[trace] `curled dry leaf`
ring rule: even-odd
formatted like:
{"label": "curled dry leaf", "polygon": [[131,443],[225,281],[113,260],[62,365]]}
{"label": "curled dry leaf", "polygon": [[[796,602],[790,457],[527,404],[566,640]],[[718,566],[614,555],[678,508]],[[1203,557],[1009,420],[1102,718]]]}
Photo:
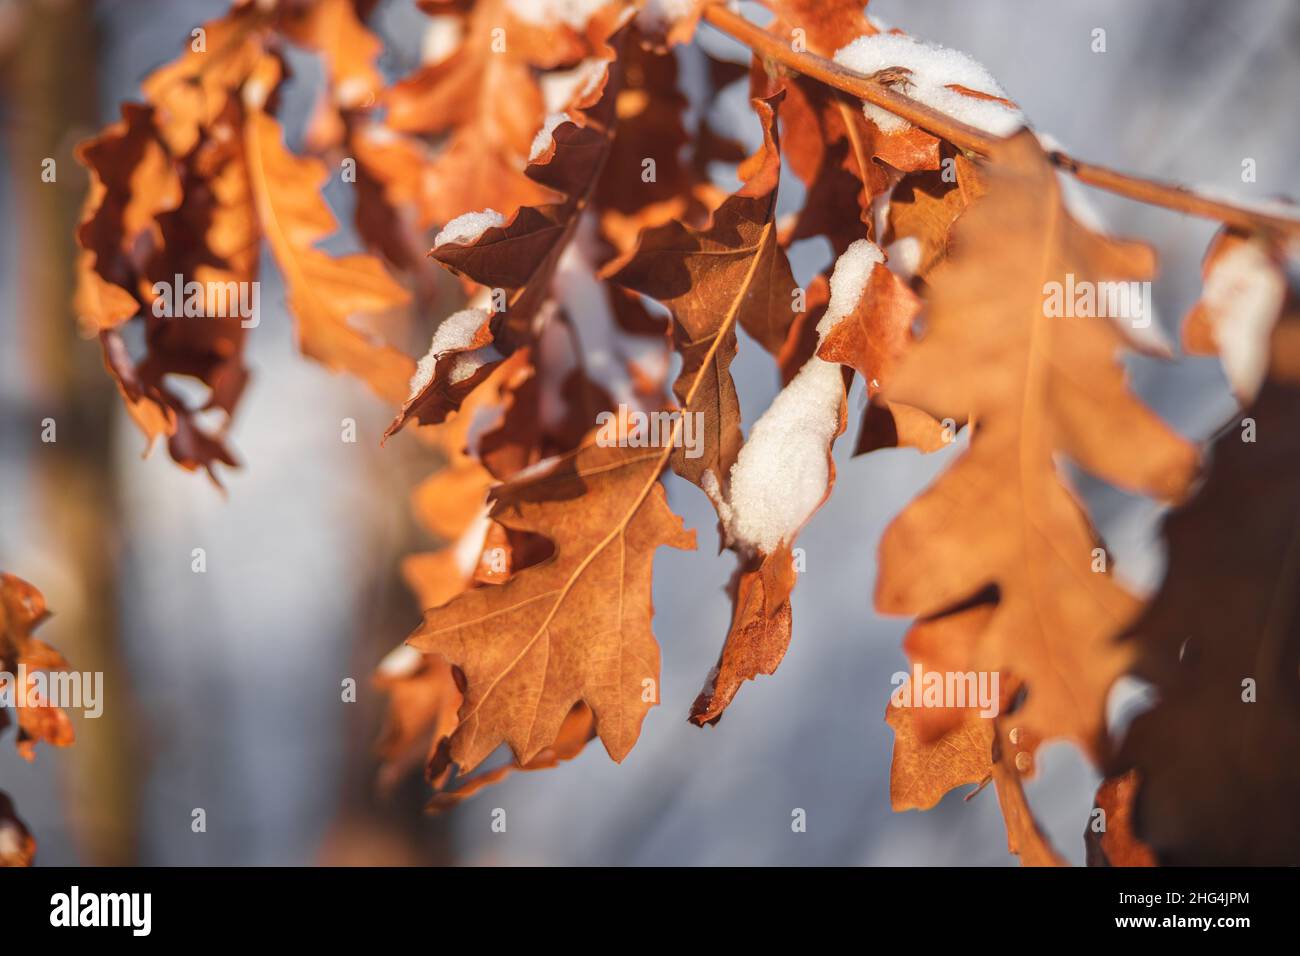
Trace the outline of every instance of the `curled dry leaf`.
{"label": "curled dry leaf", "polygon": [[[962,154],[945,155],[941,169],[910,172],[893,185],[889,200],[886,231],[882,241],[888,251],[894,275],[912,278],[913,284],[923,285],[933,268],[946,257],[952,226],[965,209],[984,191],[977,167]],[[925,453],[937,450],[954,440],[955,426],[965,420],[959,416],[948,426],[917,407],[873,394],[863,414],[854,454],[892,447],[911,447]],[[883,338],[894,345],[888,355],[896,362],[910,340],[913,316],[896,315],[895,334]],[[905,309],[905,297],[893,298],[899,309]]]}
{"label": "curled dry leaf", "polygon": [[683,413],[703,415],[702,455],[688,458],[685,446],[674,451],[673,469],[703,489],[706,473],[712,473],[719,482],[726,482],[741,446],[738,399],[729,369],[736,352],[736,329],[738,324],[773,355],[782,348],[794,317],[792,298],[796,285],[783,249],[779,245],[774,218],[780,167],[775,115],[782,93],[769,100],[753,100],[764,131],[764,145],[740,170],[746,184],[718,208],[706,230],[695,230],[674,220],[643,232],[635,252],[613,272],[612,281],[660,301],[673,314],[673,344],[683,363],[673,389]]}
{"label": "curled dry leaf", "polygon": [[[236,465],[224,435],[249,377],[242,358],[247,329],[257,324],[257,272],[260,239],[266,235],[285,272],[304,350],[333,368],[349,368],[395,400],[411,370],[409,360],[350,327],[351,313],[386,308],[405,300],[406,294],[367,256],[331,259],[310,246],[335,228],[326,204],[312,193],[327,178],[323,165],[291,156],[279,141],[279,128],[264,111],[273,107],[280,76],[279,55],[273,52],[282,36],[322,54],[337,102],[352,106],[371,99],[381,79],[374,64],[380,42],[361,25],[350,0],[325,0],[311,4],[235,4],[226,16],[205,24],[197,41],[175,61],[152,72],[141,85],[149,105],[126,104],[122,120],[79,148],[78,157],[91,171],[91,189],[78,237],[81,248],[75,304],[85,330],[101,338],[106,367],[116,380],[130,414],[151,441],[165,436],[171,456],[186,469],[205,468],[216,482],[215,464]],[[206,402],[189,407],[167,382],[172,375],[195,379],[208,387]],[[138,316],[145,327],[145,352],[137,357],[128,350],[119,327]],[[197,415],[214,410],[224,413],[217,427]]]}
{"label": "curled dry leaf", "polygon": [[[0,573],[0,675],[18,675],[20,667],[28,673],[43,670],[64,670],[68,665],[62,654],[31,634],[48,616],[43,595],[32,585],[12,575]],[[10,687],[16,702],[21,694],[28,703],[15,706],[18,728],[16,742],[20,754],[29,761],[35,760],[35,747],[39,742],[61,747],[72,745],[74,738],[72,724],[65,711],[37,697],[33,702],[25,687]],[[0,709],[0,729],[7,721],[6,712]]]}
{"label": "curled dry leaf", "polygon": [[455,381],[454,364],[437,363],[427,381],[417,379],[384,437],[392,436],[413,418],[424,424],[437,424],[448,416],[493,368],[501,356],[531,342],[539,332],[538,321],[551,294],[557,266],[572,241],[595,190],[610,147],[621,69],[610,65],[625,41],[625,32],[620,32],[604,50],[600,73],[592,73],[596,80],[574,100],[573,111],[550,130],[550,139],[531,161],[526,172],[534,182],[563,197],[561,201],[541,206],[524,206],[499,225],[490,224],[489,212],[481,213],[487,224],[464,240],[457,234],[435,245],[431,253],[438,261],[490,290],[510,290],[502,311],[496,315],[497,303],[493,302],[492,327],[455,350],[460,353],[478,351],[495,342],[496,354],[482,359],[475,374]]}
{"label": "curled dry leaf", "polygon": [[1048,316],[1044,303],[1045,284],[1073,274],[1077,282],[1140,279],[1151,273],[1152,257],[1146,247],[1107,240],[1074,223],[1062,205],[1054,172],[1032,135],[1025,133],[996,148],[986,169],[989,191],[954,227],[954,254],[931,274],[923,337],[905,355],[884,396],[920,408],[936,418],[972,418],[976,423],[968,451],[889,526],[881,542],[876,604],[882,612],[928,616],[962,603],[989,587],[997,588],[996,608],[976,643],[973,659],[977,670],[1011,672],[1028,690],[1017,723],[1034,738],[1070,737],[1096,759],[1103,751],[1105,698],[1128,656],[1112,637],[1137,615],[1138,602],[1108,574],[1093,571],[1096,537],[1056,461],[1059,455],[1125,488],[1174,499],[1186,492],[1197,465],[1196,450],[1170,430],[1128,390],[1117,354],[1126,340],[1115,319]]}
{"label": "curled dry leaf", "polygon": [[[91,172],[91,188],[77,237],[81,248],[74,305],[84,332],[99,337],[107,369],[115,380],[132,417],[150,444],[163,437],[174,460],[189,470],[204,467],[215,481],[215,464],[236,464],[222,437],[198,425],[196,414],[166,382],[167,375],[193,376],[209,387],[208,407],[232,413],[248,378],[241,359],[244,331],[238,318],[214,319],[205,324],[175,318],[174,276],[183,272],[209,284],[239,277],[250,264],[219,242],[194,244],[190,236],[228,236],[223,216],[229,191],[196,187],[200,165],[235,166],[215,155],[218,150],[197,151],[185,164],[175,164],[159,136],[152,107],[125,104],[122,120],[78,147],[77,157]],[[144,312],[146,354],[138,361],[129,356],[119,327]],[[146,308],[155,301],[155,281],[166,287],[173,307],[158,316]],[[218,181],[239,191],[237,178],[226,175]]]}
{"label": "curled dry leaf", "polygon": [[1008,724],[1008,719],[1000,718],[994,721],[992,777],[1007,830],[1009,852],[1020,857],[1022,865],[1035,867],[1066,866],[1066,862],[1053,847],[1033,816],[1023,789],[1021,763],[1028,759],[1037,741],[1028,743],[1020,737],[1023,731]]}
{"label": "curled dry leaf", "polygon": [[1088,866],[1150,867],[1157,864],[1151,849],[1140,841],[1134,833],[1133,804],[1138,786],[1137,774],[1131,771],[1125,774],[1103,780],[1096,794],[1093,813],[1084,834]]}
{"label": "curled dry leaf", "polygon": [[[792,307],[796,285],[773,221],[781,166],[775,116],[785,94],[752,100],[763,127],[764,144],[740,169],[745,185],[716,210],[707,229],[696,230],[675,221],[644,231],[635,252],[613,275],[613,281],[661,301],[673,315],[673,343],[683,362],[674,390],[684,414],[697,416],[703,427],[699,455],[690,457],[684,444],[673,452],[673,470],[702,488],[725,515],[729,479],[741,449],[739,402],[729,368],[737,350],[736,327],[742,327],[774,356],[784,349],[796,314]],[[770,554],[745,553],[730,586],[734,616],[719,662],[692,708],[691,720],[698,724],[715,723],[743,681],[774,672],[789,644],[792,624],[789,596],[796,580],[788,542]]]}
{"label": "curled dry leaf", "polygon": [[1163,531],[1170,555],[1164,583],[1144,613],[1126,632],[1124,647],[1137,655],[1133,672],[1154,685],[1158,702],[1134,719],[1108,772],[1138,771],[1133,830],[1164,865],[1296,865],[1300,860],[1300,832],[1294,815],[1300,796],[1300,634],[1297,579],[1300,574],[1300,437],[1293,425],[1300,408],[1300,352],[1295,334],[1300,315],[1293,288],[1274,333],[1269,374],[1254,402],[1213,443],[1207,477],[1194,499],[1165,518]]}
{"label": "curled dry leaf", "polygon": [[[408,302],[409,295],[372,255],[356,254],[336,258],[316,248],[316,243],[336,231],[337,223],[319,192],[329,174],[321,161],[293,155],[286,149],[278,122],[260,109],[252,108],[244,121],[244,145],[259,223],[285,279],[288,306],[297,319],[300,345],[304,353],[333,370],[346,370],[364,380],[379,396],[395,403],[404,400],[414,364],[405,354],[372,338],[354,324],[355,317],[396,307]],[[267,85],[273,87],[279,72],[273,60],[263,60]]]}
{"label": "curled dry leaf", "polygon": [[[19,754],[29,761],[35,760],[35,746],[40,743],[63,747],[73,744],[74,732],[70,719],[63,709],[51,705],[30,687],[18,682],[31,678],[32,672],[64,670],[69,666],[61,654],[31,633],[49,616],[43,595],[31,584],[13,575],[0,572],[0,692],[15,704],[17,723],[16,744]],[[35,840],[16,812],[8,795],[0,790],[0,867],[32,866],[36,851]],[[0,706],[0,732],[10,724],[9,712]]]}
{"label": "curled dry leaf", "polygon": [[[594,713],[585,702],[577,702],[565,718],[555,740],[526,762],[509,764],[475,774],[463,779],[454,790],[439,790],[430,800],[428,809],[437,813],[450,809],[489,786],[494,785],[514,773],[550,769],[577,756],[591,740],[597,737]],[[444,783],[448,775],[450,759],[445,746],[431,759],[430,768],[435,784]]]}
{"label": "curled dry leaf", "polygon": [[447,134],[445,143],[428,170],[434,185],[428,194],[433,220],[445,223],[470,210],[493,208],[507,210],[544,203],[548,198],[546,185],[524,175],[534,138],[546,115],[543,95],[533,74],[533,68],[607,57],[605,45],[624,19],[622,10],[613,3],[592,17],[582,32],[567,26],[507,25],[515,20],[507,0],[483,0],[468,11],[463,39],[451,55],[423,68],[385,92],[389,127],[401,133]]}

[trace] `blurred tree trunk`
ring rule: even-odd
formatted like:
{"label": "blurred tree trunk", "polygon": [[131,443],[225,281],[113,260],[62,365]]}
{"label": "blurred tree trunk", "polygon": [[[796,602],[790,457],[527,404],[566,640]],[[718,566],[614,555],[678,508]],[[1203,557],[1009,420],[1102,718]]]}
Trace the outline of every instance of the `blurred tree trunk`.
{"label": "blurred tree trunk", "polygon": [[[77,141],[98,127],[96,88],[97,41],[93,4],[65,0],[36,0],[18,6],[23,16],[4,69],[10,121],[6,137],[17,211],[14,233],[20,246],[21,353],[29,357],[35,405],[30,410],[29,451],[37,505],[30,520],[48,546],[45,565],[63,572],[38,582],[56,616],[46,633],[75,670],[103,672],[103,714],[91,721],[72,711],[78,740],[70,750],[42,754],[68,770],[64,778],[68,818],[85,862],[104,865],[131,863],[137,857],[137,768],[131,690],[118,639],[116,589],[120,533],[112,452],[112,429],[117,400],[96,344],[79,336],[71,306],[76,251],[74,237],[88,180],[71,153]],[[56,161],[57,181],[44,183],[41,173],[45,159]],[[57,441],[41,442],[42,421],[55,420]]]}

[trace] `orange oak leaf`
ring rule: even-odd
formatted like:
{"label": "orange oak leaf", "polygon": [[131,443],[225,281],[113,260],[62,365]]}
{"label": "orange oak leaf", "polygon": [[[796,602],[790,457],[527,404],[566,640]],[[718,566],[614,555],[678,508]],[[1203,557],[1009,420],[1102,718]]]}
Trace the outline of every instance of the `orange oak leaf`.
{"label": "orange oak leaf", "polygon": [[1142,279],[1152,268],[1149,249],[1100,237],[1075,223],[1063,208],[1054,171],[1031,133],[996,146],[987,167],[988,193],[957,222],[952,240],[957,251],[931,274],[923,335],[906,353],[884,395],[917,407],[938,419],[971,417],[976,423],[968,451],[889,526],[881,542],[876,604],[885,613],[931,616],[995,586],[997,607],[975,645],[976,670],[1013,672],[1028,690],[1017,724],[1035,740],[1068,736],[1096,759],[1104,752],[1104,699],[1128,657],[1112,638],[1139,610],[1138,602],[1105,571],[1094,570],[1098,541],[1056,461],[1059,455],[1122,487],[1175,499],[1185,493],[1198,464],[1195,449],[1168,428],[1128,390],[1117,354],[1126,338],[1116,318],[1050,314],[1044,290],[1050,282]]}
{"label": "orange oak leaf", "polygon": [[203,24],[181,57],[153,71],[142,83],[143,94],[156,111],[159,133],[173,157],[184,157],[196,147],[204,134],[215,127],[265,53],[266,33],[271,18],[254,4],[234,6],[226,16]]}
{"label": "orange oak leaf", "polygon": [[[414,362],[402,352],[375,340],[354,323],[357,316],[393,308],[408,302],[409,296],[373,256],[357,254],[335,258],[315,247],[317,242],[334,232],[338,225],[319,191],[329,175],[322,162],[294,155],[285,148],[278,122],[253,104],[244,122],[244,144],[260,227],[284,275],[288,306],[297,319],[299,340],[303,352],[335,371],[347,370],[362,379],[381,397],[398,404],[408,396],[406,384],[414,370]],[[278,80],[278,66],[266,59],[261,66],[263,87],[269,91]]]}
{"label": "orange oak leaf", "polygon": [[586,89],[572,102],[570,111],[556,116],[547,141],[539,141],[525,172],[529,178],[562,200],[544,205],[525,205],[500,224],[479,231],[470,241],[452,236],[435,245],[430,254],[441,263],[484,286],[511,291],[504,310],[511,329],[523,331],[550,293],[550,282],[560,257],[572,240],[581,217],[591,201],[610,150],[616,123],[615,106],[621,81],[621,67],[614,55],[624,44],[625,33],[620,33],[611,43]]}
{"label": "orange oak leaf", "polygon": [[729,587],[733,603],[732,621],[718,662],[692,706],[689,720],[699,726],[716,723],[743,683],[760,675],[773,675],[788,649],[792,634],[792,612],[789,598],[795,584],[794,562],[789,544],[784,542],[773,554],[752,556],[737,569]]}
{"label": "orange oak leaf", "polygon": [[903,177],[891,192],[887,230],[883,241],[888,247],[906,249],[911,260],[908,272],[924,280],[947,255],[951,229],[958,216],[983,194],[985,188],[977,166],[962,153],[945,149],[945,162],[941,169],[913,172]]}
{"label": "orange oak leaf", "polygon": [[[72,745],[75,734],[70,719],[61,708],[52,705],[35,693],[33,688],[16,685],[15,680],[21,669],[23,673],[64,670],[68,665],[62,654],[31,634],[48,616],[44,597],[34,586],[10,574],[0,573],[0,671],[3,681],[15,684],[7,689],[14,702],[18,723],[16,743],[19,753],[29,761],[35,760],[35,746],[41,742],[61,747]],[[0,709],[0,729],[7,721],[7,714]]]}
{"label": "orange oak leaf", "polygon": [[770,0],[770,6],[785,23],[802,30],[809,50],[827,57],[859,36],[875,34],[879,31],[865,13],[866,4],[855,0]]}
{"label": "orange oak leaf", "polygon": [[429,610],[408,642],[420,651],[438,654],[461,670],[467,680],[459,724],[449,742],[448,757],[465,773],[476,767],[502,742],[509,745],[519,763],[527,763],[556,741],[573,704],[583,701],[591,707],[599,736],[613,760],[622,761],[634,744],[646,711],[658,701],[659,652],[651,630],[650,573],[654,550],[661,545],[693,549],[694,536],[668,508],[658,476],[667,462],[663,451],[589,445],[493,490],[491,518],[508,529],[542,535],[553,543],[553,554],[541,563],[521,571],[499,586],[469,590],[444,606]]}
{"label": "orange oak leaf", "polygon": [[483,0],[467,13],[462,41],[446,59],[424,66],[386,91],[382,99],[388,110],[387,125],[400,133],[447,134],[440,153],[428,169],[436,187],[428,194],[434,221],[447,222],[469,210],[492,208],[509,210],[546,201],[546,190],[522,173],[534,138],[546,115],[543,98],[524,47],[519,44],[526,31],[507,31],[507,6],[504,0]]}
{"label": "orange oak leaf", "polygon": [[[486,499],[494,477],[468,450],[471,426],[503,403],[508,389],[527,368],[528,350],[520,350],[505,360],[482,387],[469,396],[459,415],[429,433],[432,445],[446,457],[446,465],[420,484],[412,495],[412,507],[419,524],[441,540],[436,550],[411,554],[402,559],[402,573],[422,609],[441,606],[476,583],[499,583],[510,575],[514,556],[505,530],[487,518]],[[389,788],[422,760],[427,777],[437,786],[445,785],[447,775],[431,770],[434,759],[442,752],[441,744],[454,731],[463,697],[452,667],[436,654],[423,654],[404,644],[385,657],[374,675],[374,683],[387,694],[385,724],[376,748],[381,758],[380,784]]]}
{"label": "orange oak leaf", "polygon": [[922,708],[897,706],[891,701],[886,713],[886,721],[895,733],[890,778],[891,805],[895,811],[926,810],[936,805],[946,793],[960,786],[985,783],[992,772],[993,722],[973,711],[964,711],[958,722],[935,739],[926,741],[918,731],[916,719],[926,711]]}
{"label": "orange oak leaf", "polygon": [[385,657],[373,676],[372,683],[387,695],[384,723],[375,748],[380,759],[379,786],[387,791],[395,787],[414,766],[422,765],[427,768],[434,759],[442,742],[454,731],[463,698],[451,666],[437,655],[424,655],[407,646],[402,646]]}
{"label": "orange oak leaf", "polygon": [[904,281],[882,263],[876,263],[872,269],[864,293],[851,313],[830,330],[816,353],[824,360],[850,366],[863,376],[868,395],[873,397],[889,379],[891,371],[903,354],[911,340],[912,323],[921,310],[921,302]]}
{"label": "orange oak leaf", "polygon": [[384,47],[382,41],[366,27],[357,14],[354,0],[316,0],[311,4],[287,9],[280,28],[294,42],[321,53],[325,66],[332,100],[345,109],[372,105],[383,86],[383,78],[375,64]]}
{"label": "orange oak leaf", "polygon": [[[491,785],[498,783],[515,772],[526,772],[549,769],[574,758],[597,736],[594,715],[586,703],[578,702],[572,708],[562,724],[555,740],[526,762],[508,764],[472,775],[460,781],[455,789],[439,789],[430,800],[427,809],[434,812],[441,812],[452,808]],[[430,772],[436,784],[444,787],[449,773],[449,759],[446,747],[430,761]]]}

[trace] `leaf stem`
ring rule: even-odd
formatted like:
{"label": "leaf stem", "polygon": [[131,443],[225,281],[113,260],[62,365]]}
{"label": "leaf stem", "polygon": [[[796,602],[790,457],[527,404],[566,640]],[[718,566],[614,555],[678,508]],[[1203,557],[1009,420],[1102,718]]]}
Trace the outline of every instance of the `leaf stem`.
{"label": "leaf stem", "polygon": [[[813,53],[795,51],[792,45],[718,2],[705,6],[702,19],[760,55],[780,63],[794,71],[884,109],[965,150],[987,156],[1000,138],[953,118],[872,79]],[[1295,219],[1208,197],[1181,186],[1164,183],[1079,160],[1061,151],[1049,151],[1049,159],[1058,168],[1075,176],[1080,182],[1141,202],[1214,220],[1244,229],[1300,239],[1300,206]]]}

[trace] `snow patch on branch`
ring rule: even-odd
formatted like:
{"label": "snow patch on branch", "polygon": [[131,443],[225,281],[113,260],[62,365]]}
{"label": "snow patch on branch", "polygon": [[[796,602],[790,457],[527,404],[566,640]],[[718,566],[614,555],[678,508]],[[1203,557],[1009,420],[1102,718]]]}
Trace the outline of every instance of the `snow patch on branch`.
{"label": "snow patch on branch", "polygon": [[[834,61],[866,76],[885,69],[900,67],[911,71],[901,92],[953,118],[997,136],[1010,135],[1025,125],[1025,116],[1020,110],[996,101],[968,95],[950,87],[956,86],[1006,100],[1007,94],[986,68],[965,53],[933,44],[923,43],[903,34],[882,33],[857,38],[834,54]],[[911,126],[907,121],[871,103],[863,103],[864,115],[886,133],[905,130]]]}
{"label": "snow patch on branch", "polygon": [[[477,332],[489,318],[489,312],[480,308],[471,308],[456,312],[444,319],[435,331],[428,352],[418,363],[416,371],[410,381],[410,399],[414,399],[433,381],[439,356],[451,351],[467,349],[472,345]],[[469,377],[483,362],[479,361],[477,366],[471,360],[468,364],[459,362],[454,366],[451,379],[453,383]]]}
{"label": "snow patch on branch", "polygon": [[1247,402],[1258,393],[1267,370],[1272,330],[1280,314],[1286,292],[1285,276],[1260,243],[1247,241],[1236,245],[1224,252],[1212,266],[1205,280],[1202,299],[1225,372],[1235,392]]}
{"label": "snow patch on branch", "polygon": [[[756,422],[731,471],[729,500],[725,501],[712,473],[705,473],[704,489],[713,501],[732,540],[769,555],[784,541],[791,540],[825,498],[830,480],[829,450],[839,428],[844,389],[841,365],[823,360],[814,354]],[[831,301],[817,328],[820,341],[860,304],[872,269],[884,259],[881,249],[867,240],[857,240],[839,257],[831,278]]]}
{"label": "snow patch on branch", "polygon": [[467,245],[473,244],[488,229],[505,225],[505,216],[490,207],[481,211],[467,212],[449,221],[435,236],[434,249],[451,242]]}

